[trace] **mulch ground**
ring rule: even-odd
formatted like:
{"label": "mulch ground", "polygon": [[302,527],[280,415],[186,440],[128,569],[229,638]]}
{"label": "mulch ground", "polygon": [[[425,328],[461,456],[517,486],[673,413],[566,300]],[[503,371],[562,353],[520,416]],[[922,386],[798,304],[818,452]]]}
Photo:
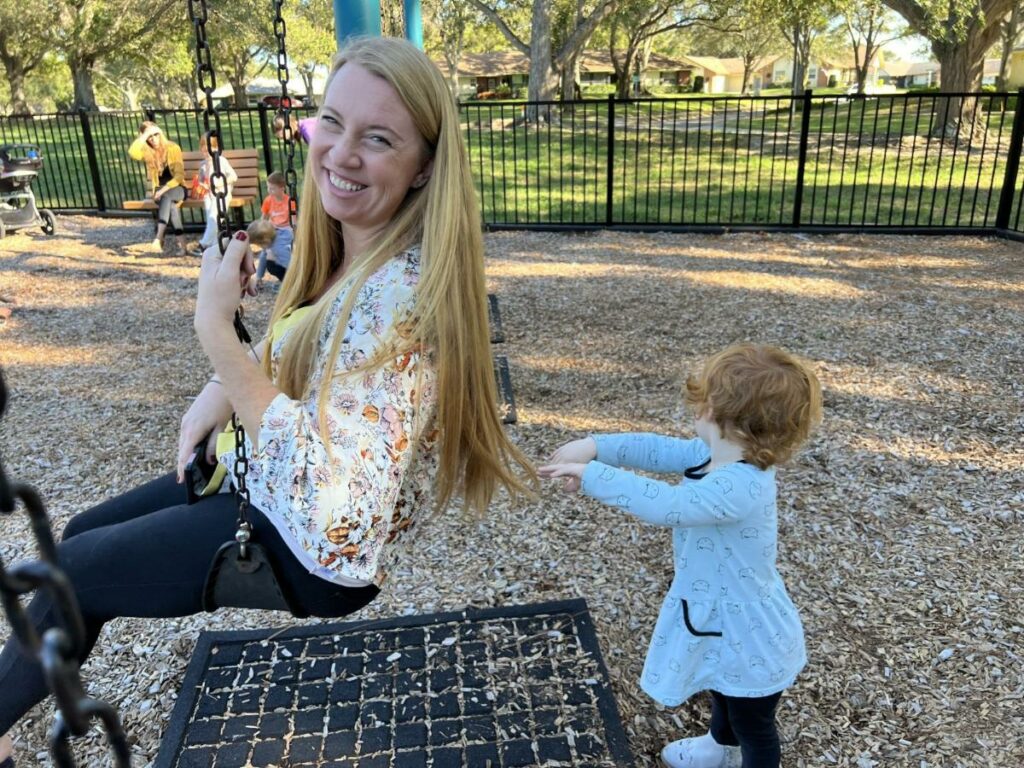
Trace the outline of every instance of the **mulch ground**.
{"label": "mulch ground", "polygon": [[[780,569],[805,622],[810,664],[779,706],[785,766],[1020,768],[1024,763],[1024,323],[1024,245],[996,239],[857,236],[501,233],[487,235],[489,287],[499,298],[519,419],[509,432],[539,462],[563,441],[592,431],[647,430],[693,435],[678,393],[686,371],[727,343],[745,339],[781,345],[812,360],[826,391],[826,421],[805,451],[780,473]],[[0,426],[0,450],[9,473],[40,488],[58,530],[74,512],[172,467],[179,417],[210,371],[191,330],[197,260],[149,254],[131,247],[151,237],[147,222],[61,216],[57,238],[22,231],[0,243],[0,359],[14,397]],[[576,597],[588,600],[630,742],[641,766],[654,766],[662,743],[707,729],[709,705],[700,697],[675,710],[659,709],[637,685],[650,630],[671,576],[670,536],[581,498],[564,495],[551,483],[536,502],[514,506],[499,498],[481,522],[453,512],[432,520],[380,599],[358,616],[368,618]],[[152,761],[199,631],[295,624],[283,614],[225,611],[165,622],[124,618],[108,625],[83,673],[89,693],[118,706],[140,767]],[[45,702],[15,729],[20,765],[49,765],[45,736],[54,708]],[[34,554],[24,515],[0,520],[0,557],[8,564]],[[75,745],[83,765],[106,765],[105,747],[98,733]],[[250,328],[264,324],[275,295],[267,290],[249,303]]]}

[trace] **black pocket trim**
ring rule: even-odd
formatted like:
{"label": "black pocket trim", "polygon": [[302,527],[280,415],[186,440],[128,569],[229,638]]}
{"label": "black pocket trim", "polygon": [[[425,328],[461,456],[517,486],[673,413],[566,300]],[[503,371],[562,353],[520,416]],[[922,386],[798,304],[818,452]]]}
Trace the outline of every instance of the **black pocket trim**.
{"label": "black pocket trim", "polygon": [[687,600],[683,599],[681,601],[682,604],[683,618],[686,629],[693,635],[699,637],[721,637],[723,632],[705,631],[699,631],[694,628],[690,621],[689,616]]}

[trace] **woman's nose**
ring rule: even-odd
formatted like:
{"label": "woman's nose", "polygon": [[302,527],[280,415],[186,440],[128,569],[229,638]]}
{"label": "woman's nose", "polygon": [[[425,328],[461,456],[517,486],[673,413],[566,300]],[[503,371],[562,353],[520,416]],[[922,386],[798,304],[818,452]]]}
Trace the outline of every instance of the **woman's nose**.
{"label": "woman's nose", "polygon": [[342,134],[336,138],[329,153],[332,161],[340,166],[353,167],[358,166],[361,161],[358,152],[357,142],[347,134]]}

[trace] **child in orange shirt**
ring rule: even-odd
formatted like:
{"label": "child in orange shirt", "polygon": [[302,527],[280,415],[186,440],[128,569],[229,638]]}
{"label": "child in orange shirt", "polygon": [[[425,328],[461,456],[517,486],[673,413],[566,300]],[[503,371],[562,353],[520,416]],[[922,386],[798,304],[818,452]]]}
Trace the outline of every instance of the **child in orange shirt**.
{"label": "child in orange shirt", "polygon": [[255,281],[259,282],[268,271],[282,282],[290,262],[294,235],[291,223],[290,210],[291,201],[286,189],[285,176],[280,172],[273,172],[267,178],[268,194],[262,204],[263,219],[272,223],[277,234],[270,246],[261,251]]}

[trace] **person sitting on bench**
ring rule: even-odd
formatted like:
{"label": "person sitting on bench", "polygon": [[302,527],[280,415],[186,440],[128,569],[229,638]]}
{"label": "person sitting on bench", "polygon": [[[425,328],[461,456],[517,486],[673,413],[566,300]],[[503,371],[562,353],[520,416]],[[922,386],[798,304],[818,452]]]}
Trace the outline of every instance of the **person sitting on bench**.
{"label": "person sitting on bench", "polygon": [[[189,456],[205,438],[219,463],[233,466],[234,451],[212,440],[234,411],[245,433],[253,540],[267,552],[299,614],[336,618],[357,611],[374,599],[417,525],[455,500],[476,511],[484,510],[499,485],[514,495],[532,492],[537,478],[528,461],[504,433],[499,415],[489,345],[480,217],[456,107],[441,71],[411,42],[371,37],[354,41],[335,58],[309,155],[292,263],[276,300],[267,336],[250,353],[236,339],[233,323],[241,292],[255,271],[245,232],[236,233],[223,253],[211,247],[203,255],[194,320],[195,330],[215,372],[182,419],[176,470],[72,518],[58,547],[58,560],[73,585],[88,635],[80,661],[89,653],[104,623],[118,616],[177,617],[204,611],[205,583],[216,553],[235,535],[237,506],[233,493],[211,493],[187,506],[181,486]],[[5,733],[47,693],[39,662],[11,638],[0,654],[0,734]],[[55,623],[55,607],[47,593],[39,593],[26,609],[41,631]],[[0,765],[12,765],[10,737],[0,738]]]}
{"label": "person sitting on bench", "polygon": [[186,196],[183,155],[179,145],[166,139],[164,133],[156,123],[145,120],[140,126],[138,136],[129,147],[128,154],[134,160],[143,162],[146,167],[153,201],[158,204],[157,225],[156,233],[150,248],[155,252],[162,252],[167,227],[169,223],[176,238],[176,255],[184,255],[183,224],[179,206]]}

